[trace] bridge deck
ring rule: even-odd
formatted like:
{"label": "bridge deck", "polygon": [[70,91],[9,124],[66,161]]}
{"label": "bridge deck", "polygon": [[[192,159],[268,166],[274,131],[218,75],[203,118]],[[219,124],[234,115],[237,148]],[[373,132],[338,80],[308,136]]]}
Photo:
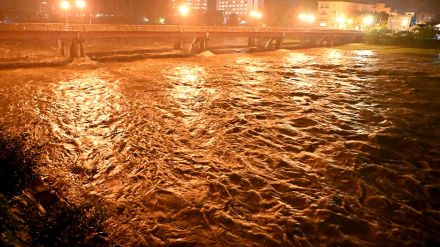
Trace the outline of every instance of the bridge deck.
{"label": "bridge deck", "polygon": [[327,29],[316,29],[294,28],[264,27],[245,27],[215,26],[193,26],[171,25],[122,25],[100,24],[73,24],[51,23],[25,23],[21,24],[0,24],[0,32],[11,31],[20,31],[55,32],[138,32],[169,33],[181,32],[200,33],[317,33],[326,34],[330,33],[335,34],[359,34],[359,31]]}

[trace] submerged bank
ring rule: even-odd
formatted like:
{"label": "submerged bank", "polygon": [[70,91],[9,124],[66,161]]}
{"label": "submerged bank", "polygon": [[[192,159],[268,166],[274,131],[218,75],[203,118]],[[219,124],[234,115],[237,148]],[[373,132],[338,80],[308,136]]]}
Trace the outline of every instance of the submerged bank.
{"label": "submerged bank", "polygon": [[362,43],[357,43],[353,44],[349,44],[336,47],[342,50],[352,50],[350,51],[359,50],[370,50],[375,52],[379,54],[389,55],[396,54],[421,55],[440,56],[440,48],[425,48],[409,47],[405,47],[393,45],[381,45]]}

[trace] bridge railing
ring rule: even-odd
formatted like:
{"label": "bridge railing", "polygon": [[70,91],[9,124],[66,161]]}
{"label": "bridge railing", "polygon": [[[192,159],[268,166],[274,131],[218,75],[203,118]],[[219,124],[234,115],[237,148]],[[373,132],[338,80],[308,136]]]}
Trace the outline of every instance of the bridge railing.
{"label": "bridge railing", "polygon": [[305,33],[310,32],[317,33],[360,33],[359,31],[347,30],[315,29],[293,28],[263,27],[249,27],[243,26],[239,27],[221,26],[193,26],[171,25],[123,25],[101,24],[74,24],[52,23],[25,23],[21,24],[0,24],[0,31],[37,31],[46,32],[44,31],[53,32],[165,32],[176,32],[211,33],[290,33],[294,33],[298,32]]}

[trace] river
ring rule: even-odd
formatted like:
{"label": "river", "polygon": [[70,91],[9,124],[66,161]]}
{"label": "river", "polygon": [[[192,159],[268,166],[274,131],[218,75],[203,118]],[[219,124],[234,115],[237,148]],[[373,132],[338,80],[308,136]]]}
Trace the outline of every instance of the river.
{"label": "river", "polygon": [[440,57],[426,55],[384,54],[368,49],[313,48],[309,49],[214,55],[207,53],[190,58],[170,58],[49,68],[0,70],[0,129],[9,136],[27,135],[26,146],[40,148],[37,172],[48,184],[72,203],[99,200],[108,211],[107,230],[111,239],[123,245],[162,245],[249,246],[253,243],[259,246],[421,246],[440,242]]}

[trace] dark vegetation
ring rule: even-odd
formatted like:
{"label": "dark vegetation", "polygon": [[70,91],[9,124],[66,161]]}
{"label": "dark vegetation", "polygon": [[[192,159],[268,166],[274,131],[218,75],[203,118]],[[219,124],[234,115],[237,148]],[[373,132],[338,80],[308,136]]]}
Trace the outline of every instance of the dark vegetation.
{"label": "dark vegetation", "polygon": [[38,147],[28,151],[24,145],[26,137],[12,138],[6,138],[0,130],[0,246],[108,246],[112,245],[104,233],[105,213],[104,208],[94,204],[73,205],[66,201],[40,179],[34,170],[36,165],[35,161],[38,156]]}
{"label": "dark vegetation", "polygon": [[378,29],[372,31],[366,35],[365,40],[367,43],[387,45],[395,45],[411,47],[430,48],[440,48],[440,42],[437,38],[440,32],[431,26],[421,26],[417,27],[410,31],[405,31],[395,32],[391,30],[387,29]]}

